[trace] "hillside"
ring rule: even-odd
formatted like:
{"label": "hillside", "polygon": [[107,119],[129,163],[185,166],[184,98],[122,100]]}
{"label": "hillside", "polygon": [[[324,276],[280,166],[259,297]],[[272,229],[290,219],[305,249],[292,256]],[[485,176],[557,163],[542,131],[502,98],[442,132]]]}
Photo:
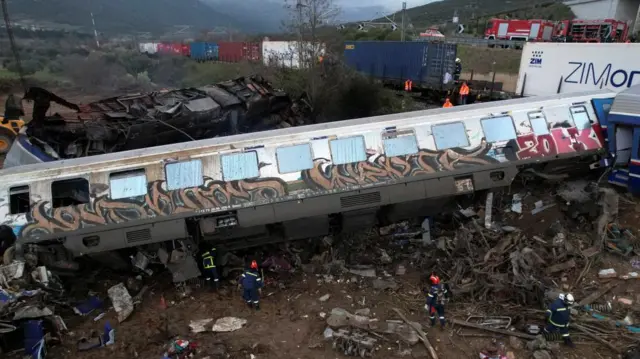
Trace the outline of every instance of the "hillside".
{"label": "hillside", "polygon": [[240,28],[240,22],[220,12],[198,0],[51,0],[8,0],[8,6],[13,21],[27,21],[32,20],[37,23],[42,21],[75,26],[85,29],[91,29],[91,22],[90,13],[93,12],[98,30],[105,33],[123,33],[142,32],[163,33],[170,30],[174,25],[190,25],[200,29],[209,29],[215,26],[228,26]]}
{"label": "hillside", "polygon": [[[512,17],[529,18],[541,17],[553,19],[558,16],[562,17],[567,11],[567,7],[552,0],[443,0],[429,3],[425,5],[407,9],[406,13],[410,21],[416,29],[421,30],[429,26],[444,24],[451,21],[456,10],[462,24],[474,23],[482,18],[502,14],[507,14]],[[401,18],[401,13],[396,13],[390,16],[399,22]],[[558,12],[563,12],[563,15],[555,14]]]}

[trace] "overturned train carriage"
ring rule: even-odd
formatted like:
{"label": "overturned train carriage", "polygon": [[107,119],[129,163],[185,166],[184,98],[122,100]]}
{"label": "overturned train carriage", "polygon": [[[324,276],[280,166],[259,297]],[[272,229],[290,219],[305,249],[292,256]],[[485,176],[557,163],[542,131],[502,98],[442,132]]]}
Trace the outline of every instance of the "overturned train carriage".
{"label": "overturned train carriage", "polygon": [[[294,106],[287,94],[275,90],[264,80],[258,76],[247,78],[243,77],[209,86],[115,97],[83,105],[71,103],[41,88],[31,88],[23,99],[33,101],[33,118],[24,129],[5,160],[5,167],[95,155],[163,145],[274,128],[283,122],[296,126],[306,115],[303,106]],[[48,115],[52,110],[52,103],[59,105],[53,115]]]}
{"label": "overturned train carriage", "polygon": [[[185,143],[12,168],[0,171],[0,201],[0,217],[15,229],[21,243],[46,243],[54,239],[76,254],[95,253],[188,237],[211,241],[230,249],[286,239],[296,239],[369,225],[375,220],[396,220],[428,213],[434,199],[509,185],[519,171],[532,167],[541,172],[546,167],[570,169],[596,167],[604,141],[592,100],[614,96],[608,89],[596,92],[521,99],[399,114],[229,136]],[[74,191],[72,197],[63,191]]]}

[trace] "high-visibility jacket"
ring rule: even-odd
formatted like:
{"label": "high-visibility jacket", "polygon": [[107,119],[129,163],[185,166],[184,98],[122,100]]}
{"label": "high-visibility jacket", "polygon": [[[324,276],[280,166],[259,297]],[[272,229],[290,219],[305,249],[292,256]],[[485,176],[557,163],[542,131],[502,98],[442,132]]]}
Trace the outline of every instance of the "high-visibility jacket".
{"label": "high-visibility jacket", "polygon": [[444,104],[443,107],[444,108],[448,108],[453,107],[453,105],[450,101],[450,100],[447,99]]}
{"label": "high-visibility jacket", "polygon": [[214,258],[216,254],[216,248],[212,248],[211,250],[203,253],[202,256],[203,265],[204,269],[209,269],[214,268],[216,267]]}
{"label": "high-visibility jacket", "polygon": [[549,308],[546,313],[548,322],[554,326],[560,328],[564,328],[568,327],[570,319],[570,312],[569,308],[565,306],[564,301],[559,298],[550,304]]}
{"label": "high-visibility jacket", "polygon": [[459,94],[462,95],[468,95],[469,93],[469,87],[465,84],[464,84],[460,87]]}
{"label": "high-visibility jacket", "polygon": [[262,288],[263,286],[262,278],[261,278],[256,270],[247,270],[242,274],[240,283],[244,289],[255,289]]}
{"label": "high-visibility jacket", "polygon": [[412,81],[410,80],[406,80],[404,83],[404,90],[407,91],[411,91],[412,89]]}

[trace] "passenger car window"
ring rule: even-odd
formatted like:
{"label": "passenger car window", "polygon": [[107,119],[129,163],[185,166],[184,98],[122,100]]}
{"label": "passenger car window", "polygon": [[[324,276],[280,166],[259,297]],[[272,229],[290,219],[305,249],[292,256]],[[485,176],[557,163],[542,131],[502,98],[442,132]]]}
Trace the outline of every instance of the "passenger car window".
{"label": "passenger car window", "polygon": [[574,106],[570,108],[572,117],[576,127],[580,130],[587,129],[591,127],[591,121],[585,106]]}
{"label": "passenger car window", "polygon": [[386,156],[391,157],[407,155],[414,154],[418,152],[417,138],[416,138],[415,134],[411,133],[402,134],[394,132],[392,133],[383,134],[383,141],[384,151]]}
{"label": "passenger car window", "polygon": [[201,186],[204,183],[202,163],[200,160],[193,160],[189,161],[169,163],[165,165],[165,170],[167,189],[172,190]]}
{"label": "passenger car window", "polygon": [[297,172],[313,168],[313,162],[311,144],[301,144],[290,146],[280,147],[276,149],[276,154],[279,173],[286,173]]}
{"label": "passenger car window", "polygon": [[544,135],[549,134],[549,131],[545,116],[542,112],[530,112],[528,116],[532,129],[535,135]]}
{"label": "passenger car window", "polygon": [[110,198],[114,200],[116,199],[129,198],[147,195],[147,180],[144,168],[138,170],[134,170],[118,172],[110,174]]}
{"label": "passenger car window", "polygon": [[481,120],[481,124],[484,132],[486,141],[489,142],[498,142],[511,140],[516,138],[516,131],[514,126],[513,121],[511,116],[501,116],[499,117],[489,118]]}
{"label": "passenger car window", "polygon": [[365,161],[367,157],[366,152],[364,138],[363,136],[355,136],[353,137],[342,138],[329,141],[332,159],[333,164],[344,164]]}
{"label": "passenger car window", "polygon": [[223,179],[226,181],[230,181],[241,180],[251,178],[259,177],[259,170],[257,153],[254,151],[249,151],[247,152],[230,154],[222,156],[222,165]]}
{"label": "passenger car window", "polygon": [[465,147],[469,146],[469,142],[463,122],[453,122],[455,123],[450,123],[432,126],[432,132],[437,150],[444,150],[450,148],[461,147]]}
{"label": "passenger car window", "polygon": [[29,212],[30,206],[30,195],[29,186],[18,186],[16,187],[11,187],[9,190],[10,214],[15,215]]}
{"label": "passenger car window", "polygon": [[87,179],[83,178],[75,178],[71,179],[66,179],[52,182],[51,188],[52,198],[52,207],[55,208],[64,207],[89,203],[89,183]]}

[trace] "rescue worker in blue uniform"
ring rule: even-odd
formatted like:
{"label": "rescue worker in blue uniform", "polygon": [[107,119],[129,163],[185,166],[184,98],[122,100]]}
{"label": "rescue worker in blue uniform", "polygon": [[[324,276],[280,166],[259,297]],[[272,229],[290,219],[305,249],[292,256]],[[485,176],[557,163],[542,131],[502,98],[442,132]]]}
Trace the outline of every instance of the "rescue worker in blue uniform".
{"label": "rescue worker in blue uniform", "polygon": [[569,307],[574,303],[574,298],[572,294],[565,295],[562,295],[550,304],[549,309],[547,310],[545,315],[547,324],[545,328],[545,333],[554,333],[558,332],[561,333],[565,344],[571,347],[575,347],[572,341],[569,333],[570,309]]}
{"label": "rescue worker in blue uniform", "polygon": [[206,280],[209,284],[212,289],[219,289],[219,278],[215,262],[216,258],[216,248],[212,247],[210,250],[202,253],[202,262],[205,276]]}
{"label": "rescue worker in blue uniform", "polygon": [[243,273],[240,279],[240,284],[243,289],[243,298],[246,302],[250,308],[260,309],[259,304],[259,294],[264,283],[258,272],[258,267],[257,263],[254,259],[250,264],[250,268]]}
{"label": "rescue worker in blue uniform", "polygon": [[441,327],[443,330],[446,324],[445,317],[445,304],[446,300],[449,296],[448,289],[444,285],[440,283],[440,278],[434,273],[432,273],[429,279],[430,283],[430,287],[428,290],[426,303],[424,307],[430,315],[431,326],[435,326],[436,322],[436,313],[438,314]]}

